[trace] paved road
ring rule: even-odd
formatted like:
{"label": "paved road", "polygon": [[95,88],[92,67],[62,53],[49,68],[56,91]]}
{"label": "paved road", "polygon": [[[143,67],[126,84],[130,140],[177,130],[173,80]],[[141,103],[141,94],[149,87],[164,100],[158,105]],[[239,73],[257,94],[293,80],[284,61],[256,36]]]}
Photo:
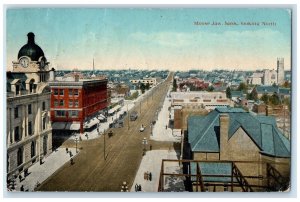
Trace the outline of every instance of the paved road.
{"label": "paved road", "polygon": [[[106,160],[104,160],[104,136],[92,140],[80,142],[79,145],[81,152],[75,157],[73,165],[67,164],[57,171],[38,188],[38,191],[120,191],[122,182],[125,181],[129,184],[129,189],[131,188],[142,158],[142,151],[144,147],[141,142],[145,136],[149,140],[150,132],[149,122],[155,119],[157,109],[161,108],[168,89],[173,78],[173,74],[171,74],[166,81],[161,84],[141,102],[141,106],[138,102],[134,109],[139,112],[141,107],[141,113],[136,121],[130,123],[128,128],[127,116],[124,121],[124,127],[113,129],[114,134],[110,139],[107,135],[105,139],[106,145]],[[152,140],[148,141],[147,150],[152,144],[152,149],[168,149],[173,148],[173,142],[156,142]],[[62,145],[68,147],[74,147],[74,141],[67,141]],[[142,123],[146,128],[144,132],[138,132]]]}

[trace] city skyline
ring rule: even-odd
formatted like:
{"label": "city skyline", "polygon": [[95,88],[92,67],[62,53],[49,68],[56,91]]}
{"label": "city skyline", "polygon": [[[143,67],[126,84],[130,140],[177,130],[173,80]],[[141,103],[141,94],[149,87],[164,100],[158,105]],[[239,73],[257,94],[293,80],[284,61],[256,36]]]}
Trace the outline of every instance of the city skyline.
{"label": "city skyline", "polygon": [[[94,57],[96,70],[136,69],[156,69],[176,71],[183,71],[193,69],[214,70],[212,69],[241,70],[276,69],[276,59],[282,56],[285,60],[285,70],[290,70],[291,50],[291,11],[286,9],[161,9],[84,9],[74,8],[70,9],[64,8],[28,8],[24,9],[7,9],[6,45],[7,49],[6,56],[7,71],[12,69],[12,61],[17,61],[17,52],[27,41],[27,32],[34,32],[36,36],[35,42],[43,48],[50,65],[58,70],[71,70],[76,68],[80,70],[92,70]],[[211,25],[215,22],[222,25]],[[263,26],[263,22],[270,23]]]}

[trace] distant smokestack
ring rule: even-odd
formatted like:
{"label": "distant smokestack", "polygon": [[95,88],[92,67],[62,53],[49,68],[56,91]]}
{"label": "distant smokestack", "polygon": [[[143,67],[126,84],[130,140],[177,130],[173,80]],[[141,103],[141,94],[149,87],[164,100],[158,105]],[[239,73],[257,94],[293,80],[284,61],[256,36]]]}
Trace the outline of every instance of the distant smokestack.
{"label": "distant smokestack", "polygon": [[221,113],[219,117],[220,131],[220,160],[228,160],[227,155],[227,149],[228,139],[229,123],[230,119],[228,114],[226,113]]}

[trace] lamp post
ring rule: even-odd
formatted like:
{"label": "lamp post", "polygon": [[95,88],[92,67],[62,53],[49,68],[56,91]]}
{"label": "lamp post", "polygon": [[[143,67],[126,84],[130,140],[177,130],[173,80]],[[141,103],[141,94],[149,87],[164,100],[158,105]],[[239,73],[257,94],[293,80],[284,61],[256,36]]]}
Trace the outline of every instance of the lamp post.
{"label": "lamp post", "polygon": [[130,124],[129,126],[130,123],[130,119],[129,121],[130,118],[128,108],[128,101],[127,104],[127,113],[128,127],[128,131],[130,127]]}
{"label": "lamp post", "polygon": [[104,138],[104,160],[106,160],[106,141],[105,140],[106,132],[105,130],[103,134]]}
{"label": "lamp post", "polygon": [[128,186],[126,181],[125,180],[121,186],[121,192],[128,192],[129,190],[128,191]]}
{"label": "lamp post", "polygon": [[141,113],[141,100],[140,102],[140,115]]}
{"label": "lamp post", "polygon": [[76,145],[76,153],[78,153],[77,145],[78,141],[78,140],[77,136],[74,141],[75,141]]}

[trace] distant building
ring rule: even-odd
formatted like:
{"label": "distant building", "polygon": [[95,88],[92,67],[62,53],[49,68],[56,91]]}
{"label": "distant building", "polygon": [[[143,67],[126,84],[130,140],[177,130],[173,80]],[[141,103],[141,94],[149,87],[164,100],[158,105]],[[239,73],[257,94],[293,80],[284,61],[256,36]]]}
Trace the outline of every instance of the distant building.
{"label": "distant building", "polygon": [[260,98],[265,94],[268,95],[274,95],[272,94],[277,93],[281,98],[290,97],[291,93],[291,89],[287,88],[284,88],[276,86],[258,86],[254,88],[256,91],[259,99]]}
{"label": "distant building", "polygon": [[49,63],[46,58],[42,49],[36,44],[34,39],[35,35],[31,31],[28,35],[28,42],[19,51],[17,61],[13,61],[13,72],[7,72],[7,79],[6,83],[7,91],[7,104],[6,109],[7,123],[7,137],[6,141],[7,149],[7,177],[8,181],[13,180],[14,176],[22,175],[24,170],[26,170],[34,163],[42,161],[43,158],[52,152],[52,133],[49,114],[50,104],[50,89],[47,82],[54,74],[54,69],[49,70]]}
{"label": "distant building", "polygon": [[99,122],[96,116],[102,112],[103,117],[105,113],[105,109],[107,112],[108,102],[107,79],[88,79],[80,80],[75,72],[74,76],[73,81],[52,81],[48,83],[51,88],[51,109],[50,111],[53,130],[63,130],[76,131],[82,133],[86,131],[90,130],[95,127]]}
{"label": "distant building", "polygon": [[174,106],[185,106],[196,107],[200,107],[204,109],[211,110],[215,109],[217,107],[226,107],[230,105],[229,101],[226,97],[226,93],[222,92],[214,92],[198,91],[194,91],[192,92],[171,92],[171,105]]}
{"label": "distant building", "polygon": [[[237,108],[218,108],[204,116],[190,116],[188,120],[188,129],[184,144],[184,159],[188,159],[200,161],[201,175],[213,174],[224,177],[201,177],[202,182],[208,191],[227,191],[229,183],[233,183],[236,178],[232,179],[231,176],[234,169],[240,177],[238,182],[239,186],[233,186],[233,191],[244,191],[241,189],[247,187],[244,185],[250,185],[252,191],[265,191],[270,187],[279,190],[280,188],[288,185],[290,177],[290,156],[291,158],[290,142],[278,129],[274,118],[265,116],[256,116]],[[196,166],[193,162],[189,162],[189,168],[184,171],[190,170],[190,174],[194,174],[198,173]],[[282,180],[275,179],[270,175],[270,169],[274,170]],[[260,180],[253,178],[254,179],[243,177],[245,176],[261,176]],[[270,183],[272,177],[274,181],[278,181],[277,185],[272,187]],[[192,185],[196,182],[196,178],[192,176],[191,181]],[[239,183],[243,180],[244,184]],[[205,162],[207,161],[215,161],[213,162]]]}
{"label": "distant building", "polygon": [[141,79],[133,79],[129,81],[133,84],[137,84],[142,83],[146,85],[147,84],[149,84],[149,87],[152,88],[152,87],[157,85],[160,79],[158,78],[145,78]]}
{"label": "distant building", "polygon": [[263,84],[266,85],[270,85],[277,84],[277,72],[274,70],[264,70]]}
{"label": "distant building", "polygon": [[254,72],[252,76],[250,78],[250,84],[255,85],[260,85],[262,84],[263,76],[264,76],[263,73],[258,72]]}

